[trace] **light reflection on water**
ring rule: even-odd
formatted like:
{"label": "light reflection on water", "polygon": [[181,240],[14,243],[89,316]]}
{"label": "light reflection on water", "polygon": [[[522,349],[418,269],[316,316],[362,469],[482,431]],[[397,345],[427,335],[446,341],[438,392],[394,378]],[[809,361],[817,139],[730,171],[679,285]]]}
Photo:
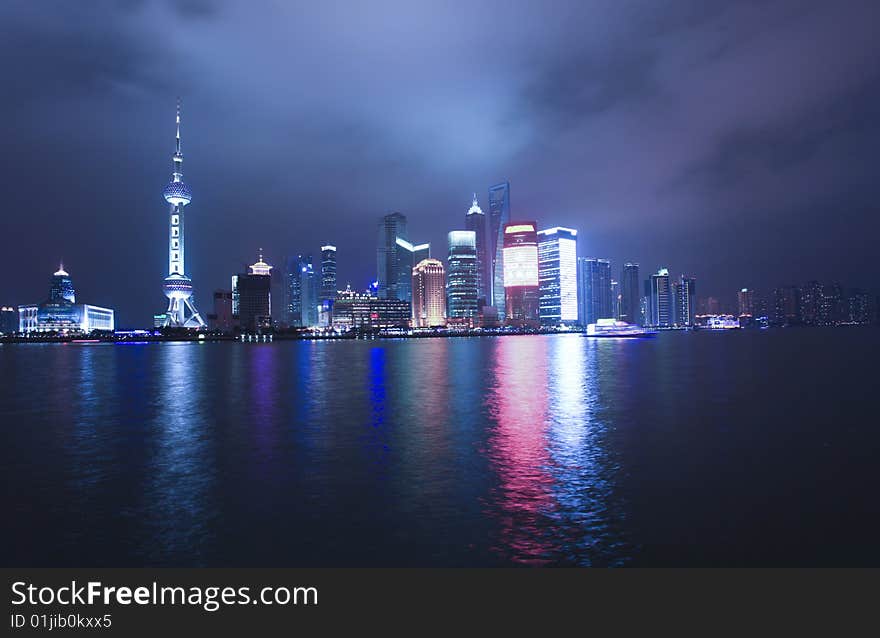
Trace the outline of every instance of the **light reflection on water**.
{"label": "light reflection on water", "polygon": [[[814,331],[724,335],[661,335],[650,341],[594,341],[576,335],[258,344],[0,345],[0,407],[5,438],[0,457],[8,516],[1,531],[4,565],[580,565],[797,563],[800,555],[880,558],[867,540],[880,532],[878,502],[860,487],[873,481],[877,432],[862,426],[872,392],[873,369],[858,367],[872,357],[846,358],[845,353],[879,351],[877,333]],[[718,391],[719,362],[724,362],[725,392]],[[818,364],[828,371],[821,386],[812,370]],[[858,527],[839,524],[856,516]]]}

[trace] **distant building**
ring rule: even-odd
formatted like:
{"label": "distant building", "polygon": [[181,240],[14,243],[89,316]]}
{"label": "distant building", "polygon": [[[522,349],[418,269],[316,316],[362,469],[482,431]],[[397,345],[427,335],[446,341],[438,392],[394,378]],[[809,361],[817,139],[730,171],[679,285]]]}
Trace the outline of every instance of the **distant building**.
{"label": "distant building", "polygon": [[448,232],[448,250],[446,291],[448,316],[450,320],[470,319],[478,315],[478,283],[480,274],[478,266],[476,238],[475,231],[468,230]]}
{"label": "distant building", "polygon": [[751,317],[754,313],[754,291],[747,288],[742,288],[738,294],[738,302],[739,316],[746,316]]}
{"label": "distant building", "polygon": [[319,325],[319,311],[321,304],[321,300],[319,299],[320,289],[318,274],[315,272],[311,255],[309,255],[306,261],[301,267],[300,277],[301,305],[301,326],[306,327],[315,327]]}
{"label": "distant building", "polygon": [[412,271],[412,319],[414,328],[440,327],[446,325],[446,284],[443,263],[435,259],[424,259],[415,266]]}
{"label": "distant building", "polygon": [[801,294],[799,288],[792,286],[784,286],[774,290],[774,299],[772,319],[773,324],[779,326],[792,326],[802,323],[800,301]]}
{"label": "distant building", "polygon": [[332,319],[333,327],[341,330],[362,329],[409,328],[411,315],[411,303],[402,300],[377,298],[370,292],[359,293],[352,291],[349,286],[346,290],[337,292]]}
{"label": "distant building", "polygon": [[680,326],[685,327],[693,326],[696,313],[696,295],[695,290],[696,282],[695,278],[681,275],[675,287],[675,323]]}
{"label": "distant building", "polygon": [[801,290],[801,311],[803,323],[809,326],[821,325],[821,310],[823,302],[823,293],[821,284],[817,281],[808,281]]}
{"label": "distant building", "polygon": [[539,318],[542,324],[548,325],[572,324],[578,322],[577,247],[577,230],[568,228],[556,227],[538,231]]}
{"label": "distant building", "polygon": [[232,305],[232,290],[215,290],[213,294],[213,312],[207,315],[207,322],[209,330],[227,333],[231,333],[234,328]]}
{"label": "distant building", "polygon": [[615,320],[619,320],[620,318],[621,299],[620,286],[617,280],[611,279],[610,285],[611,289],[611,293],[612,315]]}
{"label": "distant building", "polygon": [[8,335],[17,331],[19,322],[18,319],[18,312],[14,307],[8,306],[0,307],[0,334]]}
{"label": "distant building", "polygon": [[430,258],[430,244],[412,244],[407,237],[407,219],[405,215],[395,212],[384,216],[379,222],[378,229],[377,264],[378,298],[392,298],[408,301],[412,301],[411,280],[412,268],[423,259]]}
{"label": "distant building", "polygon": [[[537,232],[535,221],[511,222],[503,225],[503,282],[505,294],[504,306],[505,310],[504,319],[506,323],[518,325],[538,322],[538,292],[539,288]],[[499,319],[501,314],[499,309]]]}
{"label": "distant building", "polygon": [[321,247],[322,262],[321,260],[321,301],[331,300],[335,299],[337,291],[337,250],[335,246],[331,245],[325,245]]}
{"label": "distant building", "polygon": [[578,276],[579,320],[582,325],[596,324],[599,318],[613,318],[614,311],[612,299],[611,280],[611,265],[609,260],[593,258],[578,258]]}
{"label": "distant building", "polygon": [[258,332],[272,328],[271,313],[271,266],[263,261],[262,252],[257,262],[249,267],[249,272],[240,274],[233,277],[233,287],[232,295],[238,310],[236,320],[243,332]]}
{"label": "distant building", "polygon": [[673,325],[674,303],[668,270],[665,268],[660,268],[657,273],[652,275],[650,279],[650,299],[651,325],[655,327],[669,327]]}
{"label": "distant building", "polygon": [[848,300],[849,320],[850,323],[859,324],[868,324],[873,322],[872,311],[869,294],[862,290],[853,290]]}
{"label": "distant building", "polygon": [[620,319],[628,323],[641,325],[643,322],[640,306],[641,299],[639,279],[639,263],[626,262],[623,266],[621,277],[621,302]]}
{"label": "distant building", "polygon": [[302,326],[302,270],[305,266],[305,260],[301,254],[295,256],[289,256],[285,259],[283,276],[282,313],[282,323],[289,327]]}
{"label": "distant building", "polygon": [[506,295],[503,254],[505,233],[504,229],[511,219],[510,190],[510,182],[505,182],[492,186],[489,190],[489,208],[487,249],[491,263],[490,289],[487,301],[496,308],[498,320],[503,321],[506,316]]}
{"label": "distant building", "polygon": [[477,267],[477,302],[478,310],[487,304],[491,305],[490,293],[491,289],[490,281],[492,260],[487,251],[486,216],[478,205],[476,193],[474,193],[472,205],[465,215],[465,228],[475,234],[476,263]]}
{"label": "distant building", "polygon": [[18,307],[18,331],[22,333],[42,332],[59,333],[89,333],[95,331],[113,331],[115,327],[115,312],[111,309],[75,302],[75,291],[69,274],[61,267],[51,276],[48,299],[40,304],[23,305]]}

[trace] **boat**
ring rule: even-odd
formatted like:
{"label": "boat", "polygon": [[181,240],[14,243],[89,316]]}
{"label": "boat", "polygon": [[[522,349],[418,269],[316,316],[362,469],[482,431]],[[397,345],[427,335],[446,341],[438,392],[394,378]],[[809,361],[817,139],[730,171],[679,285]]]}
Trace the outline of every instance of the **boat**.
{"label": "boat", "polygon": [[656,331],[647,330],[639,326],[616,320],[612,318],[606,319],[598,319],[596,323],[589,324],[585,336],[589,337],[604,338],[647,338],[656,336]]}

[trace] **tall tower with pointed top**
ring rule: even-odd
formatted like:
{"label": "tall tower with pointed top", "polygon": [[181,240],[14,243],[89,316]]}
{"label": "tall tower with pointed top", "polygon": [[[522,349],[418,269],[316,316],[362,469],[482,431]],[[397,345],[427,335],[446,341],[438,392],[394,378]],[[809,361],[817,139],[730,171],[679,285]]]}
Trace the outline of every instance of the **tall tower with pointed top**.
{"label": "tall tower with pointed top", "polygon": [[196,328],[203,327],[205,323],[196,309],[191,299],[193,291],[192,281],[185,273],[184,212],[184,207],[191,202],[191,192],[182,179],[182,166],[183,158],[181,150],[180,129],[180,102],[178,99],[176,121],[176,148],[172,157],[173,163],[172,181],[163,189],[163,196],[170,206],[169,217],[169,272],[164,281],[164,292],[169,301],[164,323],[164,327],[181,327]]}

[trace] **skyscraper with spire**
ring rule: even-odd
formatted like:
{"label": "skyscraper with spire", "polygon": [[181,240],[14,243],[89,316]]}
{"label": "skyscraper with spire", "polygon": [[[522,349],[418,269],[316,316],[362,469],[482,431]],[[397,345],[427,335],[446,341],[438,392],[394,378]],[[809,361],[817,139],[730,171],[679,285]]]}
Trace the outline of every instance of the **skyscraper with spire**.
{"label": "skyscraper with spire", "polygon": [[198,328],[206,325],[192,302],[193,287],[191,279],[185,274],[184,209],[191,201],[191,191],[182,179],[182,166],[183,158],[181,150],[180,125],[180,103],[178,99],[176,119],[176,148],[172,157],[173,163],[172,181],[163,189],[163,196],[170,206],[169,215],[169,272],[164,281],[164,292],[169,301],[164,321],[164,327],[177,327]]}
{"label": "skyscraper with spire", "polygon": [[485,215],[478,204],[476,193],[474,193],[472,205],[466,214],[465,223],[466,230],[475,232],[476,263],[477,273],[477,303],[478,309],[487,304],[491,305],[489,280],[491,269],[491,261],[488,257],[486,247],[486,222]]}

